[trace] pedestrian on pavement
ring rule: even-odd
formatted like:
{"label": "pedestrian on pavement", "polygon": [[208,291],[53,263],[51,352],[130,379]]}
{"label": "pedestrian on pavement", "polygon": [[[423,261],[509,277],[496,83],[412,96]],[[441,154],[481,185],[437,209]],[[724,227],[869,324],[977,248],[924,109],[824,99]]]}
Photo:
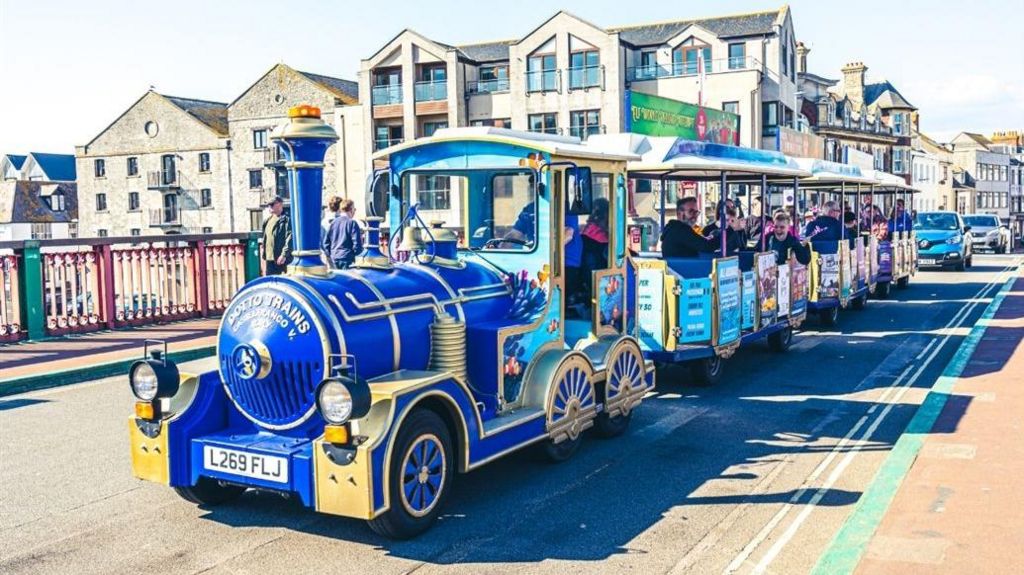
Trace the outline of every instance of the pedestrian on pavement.
{"label": "pedestrian on pavement", "polygon": [[362,231],[354,218],[355,212],[355,204],[350,198],[339,201],[339,215],[332,222],[323,243],[322,247],[336,269],[346,269],[354,263],[355,259],[363,250]]}
{"label": "pedestrian on pavement", "polygon": [[270,217],[264,222],[263,229],[262,258],[265,264],[265,275],[278,275],[285,272],[287,264],[291,261],[292,247],[292,233],[289,218],[283,212],[283,199],[278,195],[265,206],[270,210]]}
{"label": "pedestrian on pavement", "polygon": [[[336,195],[329,198],[327,204],[327,210],[321,222],[321,245],[323,245],[332,222],[339,216],[342,198]],[[329,258],[329,252],[326,252]]]}

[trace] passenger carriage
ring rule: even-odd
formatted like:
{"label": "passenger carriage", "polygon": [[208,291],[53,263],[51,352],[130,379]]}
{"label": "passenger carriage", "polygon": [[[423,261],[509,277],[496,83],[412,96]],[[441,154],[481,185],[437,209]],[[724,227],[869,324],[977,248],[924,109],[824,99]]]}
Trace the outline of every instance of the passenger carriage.
{"label": "passenger carriage", "polygon": [[[250,487],[285,494],[320,512],[368,520],[375,530],[390,537],[411,537],[430,527],[451,492],[453,476],[535,443],[555,461],[572,456],[589,428],[603,436],[622,435],[645,394],[654,387],[654,372],[634,334],[637,291],[625,246],[626,163],[635,156],[605,152],[575,139],[484,128],[440,130],[432,137],[384,150],[374,158],[389,165],[371,213],[387,213],[391,224],[391,250],[379,250],[381,217],[369,219],[368,249],[350,270],[327,269],[319,251],[323,157],[337,136],[312,107],[298,107],[272,137],[285,159],[293,195],[294,261],[283,276],[261,278],[246,285],[226,309],[218,335],[219,370],[181,375],[163,353],[156,352],[131,367],[130,384],[138,402],[129,422],[133,471],[137,477],[166,484],[190,501],[212,505],[233,499]],[[564,243],[599,200],[608,204],[606,258],[591,269],[584,302],[567,302],[569,277]]]}
{"label": "passenger carriage", "polygon": [[[910,279],[918,271],[918,260],[917,255],[919,246],[914,231],[910,230],[896,230],[888,234],[886,238],[878,242],[878,270],[877,285],[874,295],[880,298],[888,297],[892,283],[901,289],[907,289]],[[878,184],[871,188],[872,206],[881,204],[883,213],[887,214],[894,208],[896,200],[903,200],[908,214],[912,212],[914,195],[920,192],[906,184],[903,178],[884,172],[873,170],[867,170],[867,175],[877,180]]]}
{"label": "passenger carriage", "polygon": [[[789,262],[778,266],[775,252],[767,251],[755,242],[734,256],[712,255],[689,258],[664,258],[656,251],[643,251],[632,261],[638,278],[638,330],[645,355],[658,362],[690,365],[693,381],[702,384],[716,383],[722,376],[723,361],[743,345],[766,339],[771,347],[782,352],[791,344],[793,333],[807,315],[808,269],[791,258]],[[621,134],[591,137],[590,141],[641,156],[628,164],[633,191],[631,202],[634,218],[646,222],[658,222],[647,233],[657,236],[664,229],[669,212],[674,213],[674,200],[667,206],[668,184],[676,181],[717,183],[721,198],[740,199],[734,194],[742,186],[750,209],[755,186],[758,191],[762,231],[770,215],[768,187],[776,188],[780,197],[783,188],[797,189],[799,177],[809,174],[780,153],[673,138]],[[644,182],[658,182],[658,191],[639,192]],[[718,213],[720,229],[725,228],[725,213]],[[643,198],[644,193],[661,197]]]}

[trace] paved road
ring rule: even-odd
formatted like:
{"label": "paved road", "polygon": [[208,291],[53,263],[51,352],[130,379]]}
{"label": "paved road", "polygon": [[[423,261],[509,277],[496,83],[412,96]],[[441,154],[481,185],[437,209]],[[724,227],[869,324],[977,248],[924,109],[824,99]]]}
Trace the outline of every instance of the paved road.
{"label": "paved road", "polygon": [[777,355],[759,347],[743,350],[729,364],[725,382],[709,390],[686,385],[680,371],[660,372],[657,393],[642,406],[625,438],[589,441],[574,459],[560,465],[545,464],[523,452],[458,479],[456,493],[437,527],[413,542],[392,543],[375,535],[359,521],[317,515],[275,495],[251,493],[233,505],[203,510],[177,498],[169,489],[130,478],[126,426],[132,402],[123,377],[0,399],[0,572],[7,573],[475,573],[800,573],[808,571],[846,517],[919,403],[996,289],[1001,271],[1016,263],[1014,256],[980,256],[969,272],[921,272],[906,291],[896,291],[889,301],[871,301],[865,312],[844,311],[838,328],[826,331],[809,324],[789,354]]}

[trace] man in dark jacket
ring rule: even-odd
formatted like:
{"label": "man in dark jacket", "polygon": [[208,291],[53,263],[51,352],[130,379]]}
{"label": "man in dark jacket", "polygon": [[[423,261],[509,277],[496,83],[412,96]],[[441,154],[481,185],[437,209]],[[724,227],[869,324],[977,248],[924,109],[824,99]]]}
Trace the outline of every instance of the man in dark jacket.
{"label": "man in dark jacket", "polygon": [[905,204],[903,199],[897,199],[894,213],[888,224],[890,235],[894,232],[909,232],[913,230],[913,219],[909,213],[905,210]]}
{"label": "man in dark jacket", "polygon": [[292,233],[289,218],[283,212],[283,198],[276,197],[267,204],[271,214],[269,218],[264,222],[263,229],[262,258],[265,264],[265,275],[278,275],[285,272],[287,264],[291,261],[292,245]]}
{"label": "man in dark jacket", "polygon": [[781,265],[788,262],[789,254],[791,250],[799,263],[806,265],[810,264],[811,256],[810,249],[803,243],[790,234],[791,218],[785,212],[776,214],[774,221],[774,232],[769,236],[768,247],[777,254],[777,263]]}
{"label": "man in dark jacket", "polygon": [[340,201],[338,215],[331,223],[323,242],[322,249],[327,255],[336,269],[346,269],[354,263],[355,259],[363,250],[362,231],[354,218],[355,212],[354,202],[350,199],[345,199]]}
{"label": "man in dark jacket", "polygon": [[838,241],[843,238],[842,225],[838,218],[842,213],[838,204],[834,201],[829,201],[824,204],[822,214],[817,217],[805,226],[803,237],[815,241]]}
{"label": "man in dark jacket", "polygon": [[663,231],[661,239],[662,247],[662,256],[666,258],[685,257],[694,257],[701,253],[710,253],[715,251],[716,247],[715,242],[700,235],[694,230],[699,212],[696,198],[692,197],[681,198],[677,203],[677,219],[669,222]]}

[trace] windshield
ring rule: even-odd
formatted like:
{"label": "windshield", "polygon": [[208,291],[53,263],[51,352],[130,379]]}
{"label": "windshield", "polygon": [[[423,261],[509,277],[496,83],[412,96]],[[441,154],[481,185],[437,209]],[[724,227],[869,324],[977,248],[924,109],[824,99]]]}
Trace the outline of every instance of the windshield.
{"label": "windshield", "polygon": [[931,213],[920,213],[915,217],[914,224],[915,228],[921,230],[933,230],[954,231],[959,229],[957,218],[956,214],[948,213],[935,212]]}
{"label": "windshield", "polygon": [[979,215],[970,216],[970,215],[963,218],[966,225],[969,225],[975,228],[984,227],[997,227],[1000,225],[997,216]]}

